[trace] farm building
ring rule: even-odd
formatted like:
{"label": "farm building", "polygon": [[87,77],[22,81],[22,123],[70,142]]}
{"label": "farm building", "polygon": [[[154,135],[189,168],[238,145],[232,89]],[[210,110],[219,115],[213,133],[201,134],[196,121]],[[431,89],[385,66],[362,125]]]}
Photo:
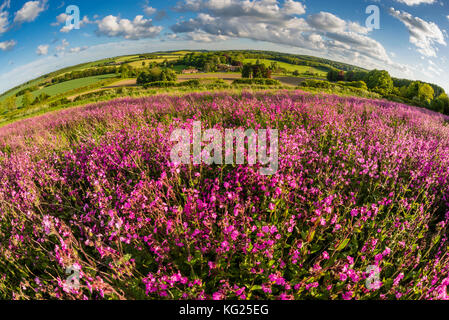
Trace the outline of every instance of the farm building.
{"label": "farm building", "polygon": [[189,74],[198,73],[199,71],[200,70],[193,68],[189,68],[191,69],[186,69],[182,70],[182,73],[185,74]]}
{"label": "farm building", "polygon": [[229,72],[229,71],[233,72],[238,71],[240,67],[238,66],[229,65],[225,64],[221,64],[217,65],[217,70],[220,71]]}

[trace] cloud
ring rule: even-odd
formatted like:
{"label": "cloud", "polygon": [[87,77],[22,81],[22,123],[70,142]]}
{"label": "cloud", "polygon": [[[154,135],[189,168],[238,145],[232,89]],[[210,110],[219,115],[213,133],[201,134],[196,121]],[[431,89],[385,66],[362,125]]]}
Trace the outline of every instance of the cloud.
{"label": "cloud", "polygon": [[165,19],[167,16],[168,18],[167,12],[164,10],[158,10],[156,16],[154,18],[155,21],[159,21]]}
{"label": "cloud", "polygon": [[53,56],[58,57],[63,57],[67,52],[70,53],[79,53],[88,49],[89,47],[90,46],[85,46],[69,48],[70,44],[66,39],[63,39],[60,45],[56,46],[56,49],[57,53]]}
{"label": "cloud", "polygon": [[284,4],[283,11],[285,14],[290,15],[300,15],[305,14],[306,10],[305,11],[306,7],[302,3],[291,0],[286,0]]}
{"label": "cloud", "polygon": [[57,46],[56,49],[58,52],[64,52],[65,50],[70,44],[66,39],[63,39],[60,45]]}
{"label": "cloud", "polygon": [[428,69],[429,72],[430,70],[430,74],[429,78],[433,78],[434,75],[442,76],[441,75],[443,71],[439,68],[436,68],[432,66],[429,66]]}
{"label": "cloud", "polygon": [[[71,23],[68,27],[66,24],[67,18],[71,17],[65,13],[60,13],[56,18],[56,22],[51,23],[51,26],[56,27],[62,25],[63,25],[61,29],[60,28],[60,32],[65,33],[67,33],[74,29],[75,25]],[[89,19],[88,16],[84,16],[82,20],[80,22],[79,26],[81,29],[84,25],[92,23]]]}
{"label": "cloud", "polygon": [[188,32],[183,39],[186,40],[191,40],[196,42],[200,42],[209,43],[227,40],[229,39],[229,37],[220,35],[214,35],[204,32]]}
{"label": "cloud", "polygon": [[9,22],[8,17],[9,15],[7,11],[4,11],[0,12],[0,34],[1,34],[5,33],[8,29]]}
{"label": "cloud", "polygon": [[446,46],[446,44],[443,33],[438,26],[438,25],[432,22],[428,22],[418,17],[414,17],[409,13],[390,8],[389,12],[394,17],[401,21],[406,26],[409,31],[410,36],[409,41],[417,47],[417,51],[423,55],[429,57],[437,57],[437,44]]}
{"label": "cloud", "polygon": [[268,18],[273,19],[282,20],[295,15],[301,15],[305,13],[306,7],[300,2],[292,0],[286,0],[283,7],[280,7],[277,0],[246,0],[242,1],[236,0],[187,0],[179,3],[175,8],[176,11],[202,11],[213,15],[217,15],[223,17],[250,17],[262,19]]}
{"label": "cloud", "polygon": [[65,23],[68,17],[69,17],[66,13],[63,13],[59,14],[56,18],[56,22],[52,23],[51,22],[51,26],[59,26],[61,24]]}
{"label": "cloud", "polygon": [[31,22],[35,20],[39,15],[39,14],[45,10],[45,8],[46,0],[41,1],[29,1],[25,3],[21,9],[17,11],[15,15],[14,22],[17,23]]}
{"label": "cloud", "polygon": [[41,55],[47,55],[48,53],[49,45],[40,45],[37,47],[36,54]]}
{"label": "cloud", "polygon": [[[311,53],[318,53],[332,59],[360,65],[369,68],[388,68],[398,70],[402,72],[410,72],[406,66],[393,62],[382,44],[366,35],[371,31],[356,22],[346,21],[329,12],[319,12],[303,18],[298,14],[305,13],[305,6],[299,5],[299,1],[284,1],[282,7],[276,0],[246,0],[242,1],[230,0],[188,0],[177,6],[176,10],[196,10],[197,15],[192,18],[182,20],[170,27],[175,34],[177,39],[189,39],[202,42],[243,38],[279,44],[304,50]],[[260,9],[263,5],[265,10]]]}
{"label": "cloud", "polygon": [[327,12],[319,12],[321,13],[309,15],[307,18],[307,23],[313,28],[320,31],[325,32],[352,32],[360,34],[368,34],[370,30],[367,28],[355,22],[346,21],[338,17],[331,13]]}
{"label": "cloud", "polygon": [[346,22],[331,13],[325,12],[320,12],[320,13],[307,16],[307,21],[309,25],[319,30],[326,32],[337,32],[344,31],[346,27]]}
{"label": "cloud", "polygon": [[149,16],[150,16],[156,13],[157,9],[154,8],[150,6],[145,6],[144,9],[144,13]]}
{"label": "cloud", "polygon": [[126,19],[120,19],[117,17],[112,15],[108,15],[101,20],[97,21],[98,28],[96,32],[99,36],[118,37],[122,37],[126,39],[132,39],[134,40],[146,38],[154,38],[159,35],[163,28],[160,26],[154,26],[151,19],[146,19],[141,15],[136,16],[133,21]]}
{"label": "cloud", "polygon": [[397,2],[408,5],[409,6],[413,6],[423,4],[432,4],[436,2],[436,0],[396,0]]}
{"label": "cloud", "polygon": [[86,46],[82,46],[84,47],[78,47],[70,48],[69,51],[71,53],[79,53],[79,52],[87,50],[90,47]]}
{"label": "cloud", "polygon": [[[75,25],[73,24],[69,24],[71,25],[64,25],[60,30],[60,32],[64,33],[68,33],[69,32],[75,28]],[[91,23],[88,17],[86,16],[85,15],[81,21],[80,20],[79,27],[81,28],[85,25]]]}
{"label": "cloud", "polygon": [[370,29],[365,27],[360,25],[360,24],[353,22],[347,22],[347,29],[350,31],[355,32],[361,34],[367,34],[372,30]]}
{"label": "cloud", "polygon": [[0,42],[0,50],[4,51],[8,51],[14,48],[17,43],[15,40],[10,40],[8,41]]}
{"label": "cloud", "polygon": [[9,13],[5,9],[10,7],[10,0],[5,0],[0,7],[0,35],[8,31],[9,21]]}

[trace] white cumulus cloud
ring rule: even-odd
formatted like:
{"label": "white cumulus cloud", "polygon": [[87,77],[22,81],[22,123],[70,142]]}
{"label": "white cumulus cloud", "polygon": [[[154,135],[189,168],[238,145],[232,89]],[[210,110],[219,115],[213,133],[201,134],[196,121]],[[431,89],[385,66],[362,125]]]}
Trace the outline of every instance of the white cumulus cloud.
{"label": "white cumulus cloud", "polygon": [[8,51],[14,48],[17,43],[15,40],[8,40],[10,41],[6,41],[0,42],[0,50],[4,51]]}
{"label": "white cumulus cloud", "polygon": [[145,6],[144,9],[145,14],[149,16],[150,16],[156,13],[157,9],[154,8],[150,6]]}
{"label": "white cumulus cloud", "polygon": [[307,22],[313,27],[319,30],[327,32],[333,32],[344,31],[346,27],[346,21],[343,20],[331,13],[325,12],[320,12],[320,13],[307,16]]}
{"label": "white cumulus cloud", "polygon": [[394,17],[401,21],[406,26],[409,31],[410,38],[409,39],[410,43],[416,46],[418,52],[427,57],[437,57],[437,44],[446,46],[445,37],[438,25],[433,22],[429,22],[417,17],[412,16],[410,13],[397,10],[390,8],[389,12]]}
{"label": "white cumulus cloud", "polygon": [[51,26],[59,26],[61,24],[65,23],[68,17],[69,17],[66,13],[63,13],[59,14],[56,18],[56,22],[52,23],[51,22]]}
{"label": "white cumulus cloud", "polygon": [[15,15],[14,22],[17,23],[31,22],[35,20],[39,15],[39,14],[45,10],[45,8],[46,0],[42,1],[29,1],[25,3],[21,9],[17,11]]}
{"label": "white cumulus cloud", "polygon": [[[65,25],[60,29],[60,32],[64,33],[68,33],[69,32],[75,28],[75,26],[76,25],[72,24],[67,25],[69,26]],[[86,16],[85,15],[81,21],[80,20],[79,26],[80,28],[87,24],[91,23],[88,17]]]}
{"label": "white cumulus cloud", "polygon": [[5,33],[8,29],[9,23],[9,13],[5,9],[10,7],[10,0],[5,0],[1,6],[0,4],[0,34],[1,34]]}
{"label": "white cumulus cloud", "polygon": [[69,51],[71,53],[79,53],[79,52],[87,50],[90,47],[86,46],[82,46],[84,47],[78,47],[70,48]]}
{"label": "white cumulus cloud", "polygon": [[413,6],[423,4],[431,4],[436,3],[436,0],[396,0],[397,2],[405,4],[409,6]]}
{"label": "white cumulus cloud", "polygon": [[370,31],[365,27],[356,22],[344,20],[334,14],[327,12],[321,12],[302,17],[301,14],[305,14],[305,7],[298,1],[285,1],[281,2],[274,0],[187,0],[177,6],[176,10],[192,11],[198,13],[193,18],[185,19],[171,26],[171,30],[177,35],[176,39],[186,39],[204,42],[215,40],[236,39],[242,38],[294,47],[324,55],[332,59],[360,65],[365,67],[394,68],[403,72],[408,72],[407,68],[400,64],[393,62],[383,45],[367,35]]}
{"label": "white cumulus cloud", "polygon": [[0,12],[0,34],[5,33],[8,29],[9,22],[8,17],[8,12],[4,11],[2,12]]}
{"label": "white cumulus cloud", "polygon": [[40,45],[37,47],[36,54],[41,55],[46,55],[48,54],[49,46],[50,45]]}
{"label": "white cumulus cloud", "polygon": [[222,17],[251,17],[260,19],[264,19],[268,18],[273,19],[282,20],[295,15],[301,15],[305,13],[306,7],[301,2],[292,0],[285,0],[282,8],[279,4],[277,0],[204,0],[187,0],[179,3],[174,9],[178,11],[202,11],[214,15],[218,15]]}
{"label": "white cumulus cloud", "polygon": [[56,47],[56,50],[59,52],[64,52],[65,50],[70,44],[66,39],[64,39],[60,42],[62,43]]}
{"label": "white cumulus cloud", "polygon": [[283,7],[283,12],[288,15],[300,15],[305,14],[306,10],[306,7],[300,2],[295,1],[291,0],[286,0]]}
{"label": "white cumulus cloud", "polygon": [[141,15],[137,15],[132,21],[128,19],[121,19],[117,17],[112,15],[108,15],[101,20],[97,21],[98,28],[96,32],[98,35],[102,35],[110,37],[122,37],[126,39],[132,39],[134,40],[146,38],[153,38],[159,35],[163,28],[160,26],[154,26],[151,19],[146,19]]}

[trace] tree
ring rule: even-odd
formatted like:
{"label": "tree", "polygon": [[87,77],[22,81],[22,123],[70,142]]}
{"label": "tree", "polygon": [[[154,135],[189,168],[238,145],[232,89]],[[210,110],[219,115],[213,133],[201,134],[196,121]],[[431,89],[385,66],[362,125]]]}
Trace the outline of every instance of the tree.
{"label": "tree", "polygon": [[30,106],[32,102],[33,96],[32,98],[32,94],[28,91],[23,95],[22,100],[22,104],[23,108],[26,108]]}
{"label": "tree", "polygon": [[339,78],[339,70],[333,69],[329,71],[327,75],[327,80],[331,82],[337,82]]}
{"label": "tree", "polygon": [[350,82],[355,81],[355,75],[354,71],[349,71],[345,73],[345,76],[344,81],[346,81]]}
{"label": "tree", "polygon": [[383,70],[372,70],[367,74],[366,79],[366,83],[369,89],[380,94],[385,95],[386,95],[392,92],[393,88],[393,81],[391,77],[387,71]]}
{"label": "tree", "polygon": [[281,68],[280,67],[278,63],[276,62],[272,62],[269,68],[271,71],[276,73],[280,71]]}
{"label": "tree", "polygon": [[251,64],[245,64],[242,69],[242,78],[251,78],[252,76],[252,71]]}
{"label": "tree", "polygon": [[16,109],[16,97],[15,95],[6,99],[5,104],[6,108],[8,111],[12,111],[12,110]]}
{"label": "tree", "polygon": [[256,67],[254,68],[253,69],[253,78],[263,78],[263,76],[262,69],[257,67]]}
{"label": "tree", "polygon": [[406,98],[407,96],[407,86],[403,85],[405,86],[401,86],[399,90],[399,96]]}
{"label": "tree", "polygon": [[210,63],[206,63],[204,66],[203,71],[207,73],[211,72],[212,68]]}
{"label": "tree", "polygon": [[418,97],[419,101],[424,103],[429,104],[432,100],[434,96],[434,90],[430,85],[426,83],[422,83],[419,87],[418,92]]}
{"label": "tree", "polygon": [[142,72],[141,72],[137,78],[137,84],[144,84],[152,82],[161,81],[176,81],[177,77],[175,72],[171,69],[166,68],[164,69],[158,68],[160,67],[155,67]]}
{"label": "tree", "polygon": [[130,67],[132,66],[126,64],[122,64],[119,70],[121,74],[121,78],[124,78],[122,79],[133,77],[135,74],[133,67]]}
{"label": "tree", "polygon": [[38,96],[37,96],[31,104],[33,105],[41,103],[45,101],[49,98],[50,98],[50,95],[49,95],[45,93],[42,93]]}
{"label": "tree", "polygon": [[[167,80],[164,81],[176,81],[177,80],[177,76],[175,72],[171,69],[167,68],[164,68],[160,76]],[[161,80],[163,81],[165,80]]]}
{"label": "tree", "polygon": [[251,64],[247,64],[243,66],[242,71],[242,78],[271,78],[271,70],[268,68],[263,64],[254,64],[256,65]]}
{"label": "tree", "polygon": [[419,87],[420,83],[419,81],[415,81],[411,83],[410,83],[407,88],[406,93],[406,97],[410,99],[412,99],[417,96],[418,96]]}
{"label": "tree", "polygon": [[243,61],[245,58],[245,57],[242,53],[238,53],[236,57],[235,56],[235,60],[239,61]]}
{"label": "tree", "polygon": [[434,89],[429,84],[420,82],[421,81],[414,81],[407,87],[406,96],[408,98],[413,100],[420,105],[428,105],[432,100],[434,96]]}
{"label": "tree", "polygon": [[368,91],[368,89],[366,83],[363,81],[353,81],[351,82],[341,82],[342,85],[347,86],[358,88]]}
{"label": "tree", "polygon": [[442,93],[441,95],[434,99],[431,103],[431,108],[435,111],[443,113],[447,115],[449,115],[449,98],[446,93]]}

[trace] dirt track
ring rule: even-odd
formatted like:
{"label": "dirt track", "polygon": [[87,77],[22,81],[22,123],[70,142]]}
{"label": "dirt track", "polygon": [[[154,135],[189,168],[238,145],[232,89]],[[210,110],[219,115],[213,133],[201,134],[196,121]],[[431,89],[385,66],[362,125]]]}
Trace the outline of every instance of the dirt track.
{"label": "dirt track", "polygon": [[115,88],[124,87],[135,86],[136,84],[136,79],[126,79],[114,83],[108,86],[102,88],[106,89]]}
{"label": "dirt track", "polygon": [[68,97],[66,98],[72,101],[78,97],[79,96],[90,93],[101,91],[107,89],[114,89],[122,87],[129,87],[136,86],[136,79],[127,79],[119,81],[118,81],[110,85],[96,89],[84,92],[79,93]]}

